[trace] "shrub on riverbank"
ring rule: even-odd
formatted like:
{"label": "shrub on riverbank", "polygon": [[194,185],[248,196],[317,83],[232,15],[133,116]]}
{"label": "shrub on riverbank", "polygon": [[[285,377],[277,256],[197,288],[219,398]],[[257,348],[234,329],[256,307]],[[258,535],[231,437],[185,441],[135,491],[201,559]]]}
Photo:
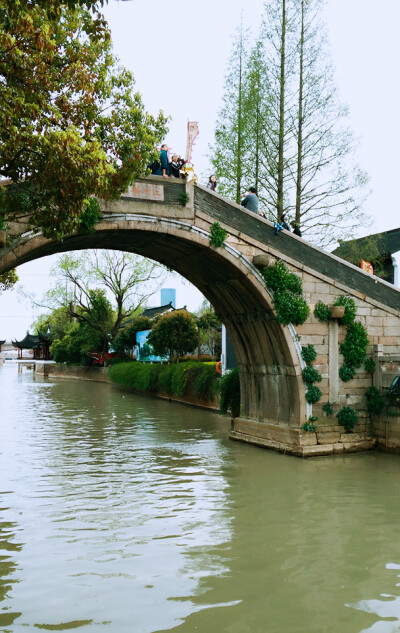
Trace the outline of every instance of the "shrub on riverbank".
{"label": "shrub on riverbank", "polygon": [[218,385],[219,377],[215,368],[217,363],[213,362],[201,363],[194,360],[180,363],[168,364],[158,364],[135,362],[124,362],[111,366],[108,371],[108,375],[113,382],[124,388],[153,393],[161,392],[171,396],[180,397],[190,394],[201,400],[212,401],[218,391]]}

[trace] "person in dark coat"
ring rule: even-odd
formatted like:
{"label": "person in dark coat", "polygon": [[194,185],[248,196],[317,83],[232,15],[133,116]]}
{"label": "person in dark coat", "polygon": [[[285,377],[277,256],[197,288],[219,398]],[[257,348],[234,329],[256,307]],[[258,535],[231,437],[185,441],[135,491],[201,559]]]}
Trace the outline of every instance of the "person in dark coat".
{"label": "person in dark coat", "polygon": [[160,175],[166,178],[168,178],[169,174],[168,153],[168,148],[167,144],[162,144],[161,149],[159,157],[160,166],[155,173],[157,174],[155,175]]}
{"label": "person in dark coat", "polygon": [[244,206],[246,209],[255,213],[258,213],[258,199],[256,189],[255,187],[250,187],[248,191],[248,193],[244,198],[241,203],[241,206]]}
{"label": "person in dark coat", "polygon": [[172,177],[179,178],[181,177],[180,173],[179,173],[181,168],[182,168],[186,161],[184,160],[179,156],[175,154],[174,154],[170,163],[169,164],[169,172]]}
{"label": "person in dark coat", "polygon": [[284,212],[281,216],[280,224],[284,227],[283,228],[289,231],[290,231],[290,228],[286,220],[286,215]]}
{"label": "person in dark coat", "polygon": [[291,221],[291,225],[293,228],[293,233],[298,236],[301,237],[302,237],[299,224],[294,221]]}

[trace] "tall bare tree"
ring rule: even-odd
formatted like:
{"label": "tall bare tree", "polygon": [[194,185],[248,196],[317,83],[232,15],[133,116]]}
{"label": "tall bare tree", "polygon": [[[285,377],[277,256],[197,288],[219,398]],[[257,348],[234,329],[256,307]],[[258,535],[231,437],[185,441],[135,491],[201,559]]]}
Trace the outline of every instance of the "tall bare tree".
{"label": "tall bare tree", "polygon": [[296,124],[293,128],[296,147],[296,168],[293,178],[296,194],[292,206],[295,213],[295,221],[302,226],[303,233],[325,245],[337,240],[338,232],[350,238],[365,218],[361,209],[366,193],[367,176],[354,161],[357,144],[347,122],[348,110],[338,100],[328,48],[325,29],[321,16],[324,0],[300,0],[297,21],[298,51],[297,55],[298,73]]}

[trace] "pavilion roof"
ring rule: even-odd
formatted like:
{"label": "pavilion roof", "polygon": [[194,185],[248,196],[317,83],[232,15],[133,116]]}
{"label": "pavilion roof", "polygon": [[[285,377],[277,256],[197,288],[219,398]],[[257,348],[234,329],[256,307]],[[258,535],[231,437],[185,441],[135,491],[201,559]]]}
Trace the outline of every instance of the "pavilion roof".
{"label": "pavilion roof", "polygon": [[26,336],[20,341],[12,341],[13,347],[21,349],[36,349],[41,342],[51,342],[52,338],[51,333],[38,333],[38,335],[34,335],[27,332]]}
{"label": "pavilion roof", "polygon": [[150,308],[145,309],[142,313],[141,316],[153,317],[154,316],[158,314],[162,314],[167,311],[170,310],[174,310],[176,309],[172,306],[172,302],[169,302],[171,303],[162,306]]}

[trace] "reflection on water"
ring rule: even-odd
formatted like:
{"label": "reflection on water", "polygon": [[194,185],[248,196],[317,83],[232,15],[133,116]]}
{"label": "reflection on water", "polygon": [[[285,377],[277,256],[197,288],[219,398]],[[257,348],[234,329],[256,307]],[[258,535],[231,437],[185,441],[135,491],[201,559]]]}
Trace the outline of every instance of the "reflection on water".
{"label": "reflection on water", "polygon": [[400,604],[393,591],[397,571],[386,562],[400,560],[400,508],[396,486],[400,468],[400,457],[375,454],[340,456],[305,461],[228,441],[229,420],[211,413],[119,391],[109,385],[40,378],[11,364],[0,367],[0,401],[2,405],[0,425],[0,630],[18,633],[31,628],[119,633],[191,632],[264,633],[386,633],[399,630]]}
{"label": "reflection on water", "polygon": [[[368,629],[364,629],[361,633],[400,633],[400,595],[381,594],[379,599],[362,600],[357,603],[347,606],[379,616],[380,620],[376,622]],[[391,570],[400,570],[400,565],[392,563],[386,564],[386,569]],[[396,583],[396,587],[400,587],[400,583]]]}

